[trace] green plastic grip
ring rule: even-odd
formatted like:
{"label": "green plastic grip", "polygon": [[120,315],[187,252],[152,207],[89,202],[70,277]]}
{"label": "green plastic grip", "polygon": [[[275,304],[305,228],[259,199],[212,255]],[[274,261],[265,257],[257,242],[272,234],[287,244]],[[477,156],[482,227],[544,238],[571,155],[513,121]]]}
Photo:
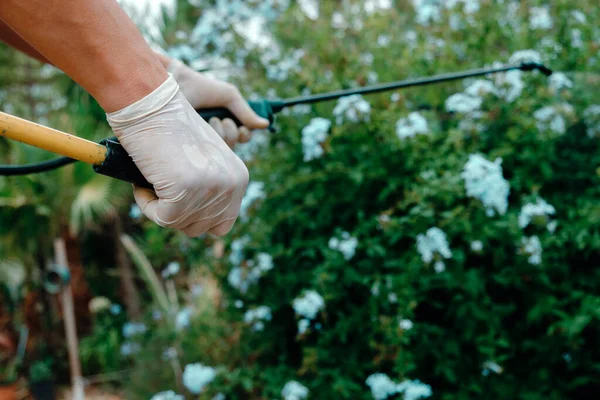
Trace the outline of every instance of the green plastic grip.
{"label": "green plastic grip", "polygon": [[[274,123],[275,113],[279,112],[283,107],[283,103],[278,101],[259,100],[257,101],[249,101],[248,104],[257,115],[268,120],[271,126]],[[241,126],[242,124],[228,109],[222,108],[214,108],[210,109],[205,109],[197,110],[200,116],[207,121],[214,117],[221,119],[229,118],[235,122],[237,126]]]}

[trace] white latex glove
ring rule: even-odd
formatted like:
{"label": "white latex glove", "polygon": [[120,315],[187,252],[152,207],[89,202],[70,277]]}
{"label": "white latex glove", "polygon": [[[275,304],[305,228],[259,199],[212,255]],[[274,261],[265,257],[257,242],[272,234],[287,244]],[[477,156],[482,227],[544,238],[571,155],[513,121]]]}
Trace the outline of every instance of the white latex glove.
{"label": "white latex glove", "polygon": [[221,236],[230,231],[238,215],[242,198],[247,186],[249,177],[247,168],[209,124],[201,118],[180,91],[175,79],[171,76],[156,90],[137,102],[121,110],[107,114],[107,119],[118,139],[145,177],[154,187],[154,191],[134,186],[135,200],[144,214],[161,226],[177,229],[192,237],[196,237],[208,232]]}
{"label": "white latex glove", "polygon": [[268,127],[269,121],[260,117],[250,108],[237,88],[231,84],[211,78],[190,68],[178,60],[171,60],[167,69],[172,74],[179,85],[181,91],[194,109],[199,110],[206,108],[225,107],[233,113],[243,125],[238,128],[234,122],[228,118],[221,120],[217,118],[212,118],[208,122],[231,148],[238,142],[245,143],[250,139],[250,129],[263,129]]}

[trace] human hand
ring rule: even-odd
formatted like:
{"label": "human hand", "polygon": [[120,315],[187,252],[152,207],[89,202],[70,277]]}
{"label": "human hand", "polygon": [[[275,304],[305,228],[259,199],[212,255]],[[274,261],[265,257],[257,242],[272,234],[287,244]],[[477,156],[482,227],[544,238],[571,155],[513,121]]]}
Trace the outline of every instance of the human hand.
{"label": "human hand", "polygon": [[159,225],[179,230],[191,237],[197,237],[208,231],[221,237],[230,231],[239,213],[241,201],[246,189],[249,177],[247,168],[206,121],[201,118],[182,94],[174,78],[170,74],[168,79],[157,89],[142,99],[118,111],[107,114],[108,121],[120,143],[132,158],[148,182],[153,185],[155,191],[134,187],[135,200],[144,214]]}
{"label": "human hand", "polygon": [[178,60],[170,60],[167,70],[172,74],[179,85],[182,93],[195,110],[206,108],[224,107],[231,111],[244,126],[239,127],[229,118],[221,120],[217,118],[211,118],[208,122],[231,148],[238,142],[245,143],[250,139],[250,130],[268,128],[269,121],[258,116],[249,106],[237,88],[231,84],[211,78],[190,68]]}

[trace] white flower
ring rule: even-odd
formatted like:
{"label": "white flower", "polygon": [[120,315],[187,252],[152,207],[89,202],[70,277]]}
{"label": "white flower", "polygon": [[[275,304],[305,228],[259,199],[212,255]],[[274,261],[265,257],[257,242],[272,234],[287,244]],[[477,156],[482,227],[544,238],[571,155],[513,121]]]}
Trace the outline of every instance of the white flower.
{"label": "white flower", "polygon": [[400,94],[396,92],[396,93],[391,94],[390,99],[391,101],[396,102],[400,99]]}
{"label": "white flower", "polygon": [[304,399],[308,397],[309,392],[308,388],[304,386],[298,382],[294,381],[288,381],[284,386],[282,390],[281,394],[285,400],[299,400]]}
{"label": "white flower", "polygon": [[452,258],[452,253],[449,247],[446,235],[442,230],[436,227],[433,227],[428,229],[425,234],[419,234],[417,237],[417,250],[421,255],[422,258],[425,263],[430,263],[433,259],[436,253],[446,259]]}
{"label": "white flower", "polygon": [[532,220],[536,217],[543,217],[546,222],[548,217],[555,214],[555,208],[544,200],[539,197],[535,203],[528,203],[522,207],[518,217],[518,221],[519,227],[523,229],[529,225]]}
{"label": "white flower", "polygon": [[557,227],[557,221],[552,221],[547,224],[547,228],[550,233],[554,233]]}
{"label": "white flower", "polygon": [[446,0],[445,5],[447,9],[451,9],[462,3],[463,11],[467,14],[471,14],[479,11],[480,7],[480,0]]}
{"label": "white flower", "polygon": [[416,400],[430,397],[432,393],[430,386],[417,381],[406,380],[399,384],[397,384],[389,378],[386,374],[380,373],[376,373],[369,376],[366,381],[366,384],[370,387],[372,395],[375,400],[384,400],[397,393],[403,393],[405,400]]}
{"label": "white flower", "polygon": [[[290,73],[301,71],[300,60],[305,56],[305,51],[301,49],[293,50],[290,55],[281,57],[276,54],[278,52],[273,52],[269,55],[263,58],[263,64],[265,64],[268,79],[280,82],[282,82],[289,78]],[[276,64],[272,64],[273,60],[277,60]]]}
{"label": "white flower", "polygon": [[571,16],[575,19],[575,21],[581,24],[583,24],[587,22],[586,16],[583,12],[578,10],[575,10],[571,12]]}
{"label": "white flower", "polygon": [[411,320],[407,319],[402,319],[401,321],[400,319],[399,325],[400,329],[405,330],[405,331],[410,330],[413,328],[414,324]]}
{"label": "white flower", "polygon": [[192,314],[192,309],[189,307],[185,307],[179,311],[176,315],[175,320],[175,325],[177,330],[182,330],[186,328],[190,325],[190,322]]}
{"label": "white flower", "polygon": [[530,264],[537,265],[541,264],[542,249],[540,239],[536,236],[532,236],[530,237],[526,237],[522,238],[521,242],[522,246],[522,252],[528,256],[528,261]]}
{"label": "white flower", "polygon": [[149,400],[184,400],[183,396],[179,395],[172,391],[165,391],[163,392],[157,393]]}
{"label": "white flower", "polygon": [[479,110],[482,104],[482,99],[479,97],[472,96],[462,93],[456,93],[448,98],[445,103],[446,110],[450,112],[467,113]]}
{"label": "white flower", "polygon": [[408,117],[398,120],[396,124],[396,134],[400,139],[404,139],[416,136],[418,134],[427,134],[429,130],[427,121],[420,113],[416,112],[411,112]]}
{"label": "white flower", "polygon": [[307,290],[302,297],[296,298],[293,302],[293,307],[296,314],[302,317],[309,319],[314,319],[319,311],[323,308],[325,304],[323,299],[321,295],[315,291],[311,290]]}
{"label": "white flower", "polygon": [[142,323],[132,322],[128,322],[123,325],[122,330],[123,335],[125,338],[129,338],[135,336],[145,333],[147,330],[146,324]]}
{"label": "white flower", "polygon": [[121,345],[120,350],[120,354],[125,357],[138,353],[141,349],[141,347],[138,343],[130,342],[126,342]]}
{"label": "white flower", "polygon": [[240,214],[244,220],[247,216],[247,211],[252,204],[257,200],[265,198],[264,183],[262,182],[251,181],[248,185],[240,206]]}
{"label": "white flower", "polygon": [[476,240],[471,243],[471,250],[475,252],[479,252],[483,249],[483,245],[482,241],[478,240]]}
{"label": "white flower", "polygon": [[573,87],[573,82],[569,79],[567,77],[564,73],[558,72],[554,72],[549,78],[549,86],[552,90],[557,91],[564,89],[568,89]]}
{"label": "white flower", "polygon": [[222,393],[218,393],[210,400],[226,400],[226,396]]}
{"label": "white flower", "polygon": [[331,126],[331,121],[327,120],[328,119],[318,117],[311,120],[309,124],[302,129],[302,142],[304,157],[304,161],[307,162],[313,159],[321,157],[324,153],[321,144],[327,137],[327,133]]}
{"label": "white flower", "polygon": [[336,120],[337,124],[342,124],[346,120],[353,122],[364,122],[370,120],[371,105],[360,95],[352,95],[340,98],[333,111],[333,115],[336,116]]}
{"label": "white flower", "polygon": [[592,105],[585,109],[583,113],[583,119],[587,127],[587,133],[589,137],[600,137],[600,105]]}
{"label": "white flower", "polygon": [[366,0],[364,3],[364,8],[367,14],[372,14],[378,11],[383,10],[389,10],[392,6],[392,1],[390,0]]}
{"label": "white flower", "polygon": [[388,296],[388,301],[392,304],[393,304],[397,303],[398,299],[396,294],[394,293],[389,293]]}
{"label": "white flower", "polygon": [[471,154],[468,161],[465,165],[461,176],[465,181],[467,196],[476,198],[482,202],[486,209],[486,213],[492,217],[495,211],[501,215],[506,213],[508,206],[508,197],[510,189],[508,181],[505,180],[502,175],[501,159],[499,158],[492,163],[479,154]]}
{"label": "white flower", "polygon": [[574,48],[581,48],[584,44],[582,36],[582,31],[579,29],[573,29],[571,32],[571,46]]}
{"label": "white flower", "polygon": [[376,373],[369,376],[366,380],[366,385],[370,387],[372,395],[375,400],[383,400],[396,393],[397,393],[397,384],[389,378],[386,374],[380,373]]}
{"label": "white flower", "polygon": [[298,333],[301,334],[305,333],[308,328],[310,325],[310,321],[307,319],[302,319],[298,321]]}
{"label": "white flower", "polygon": [[199,394],[203,391],[204,387],[214,380],[216,376],[216,372],[214,368],[198,363],[186,365],[183,374],[183,384],[189,391],[195,394]]}
{"label": "white flower", "polygon": [[532,29],[541,29],[545,30],[550,29],[554,26],[550,15],[550,11],[549,7],[531,7],[530,10],[529,24]]}
{"label": "white flower", "polygon": [[513,64],[517,64],[525,62],[530,62],[541,63],[542,61],[541,55],[535,50],[527,49],[529,50],[521,50],[514,53],[512,55],[509,59],[509,63]]}
{"label": "white flower", "polygon": [[257,254],[257,268],[262,272],[266,272],[272,269],[273,267],[273,259],[271,255],[267,253],[262,252]]}
{"label": "white flower", "polygon": [[441,19],[441,8],[438,1],[432,0],[412,0],[413,6],[416,13],[416,17],[415,19],[418,24],[425,25],[429,25],[430,22],[439,22]]}
{"label": "white flower", "polygon": [[426,398],[432,396],[432,391],[430,386],[421,382],[417,380],[412,381],[410,380],[406,380],[397,385],[397,391],[404,393],[404,400],[416,400]]}
{"label": "white flower", "polygon": [[331,249],[340,251],[343,255],[346,260],[350,260],[354,256],[358,241],[355,237],[351,237],[348,232],[344,231],[341,235],[341,239],[334,237],[330,238],[328,245]]}
{"label": "white flower", "polygon": [[343,29],[347,27],[347,23],[343,14],[337,11],[332,14],[331,26],[337,29]]}
{"label": "white flower", "polygon": [[479,79],[471,83],[464,91],[464,93],[470,96],[475,97],[482,97],[488,94],[493,94],[497,91],[494,85],[491,81]]}
{"label": "white flower", "polygon": [[378,36],[377,41],[378,46],[383,47],[384,47],[388,46],[391,41],[391,39],[389,35],[386,35],[382,34]]}
{"label": "white flower", "polygon": [[245,236],[235,240],[231,244],[231,253],[229,257],[229,261],[234,265],[238,266],[243,262],[244,256],[243,250],[246,244],[250,242],[250,236]]}
{"label": "white flower", "polygon": [[180,270],[180,264],[177,262],[170,262],[167,266],[162,272],[162,278],[167,279],[171,277],[176,275]]}
{"label": "white flower", "polygon": [[272,318],[271,309],[266,306],[260,306],[252,310],[248,310],[244,315],[244,322],[248,324],[253,324],[253,330],[260,331],[264,329],[264,323],[261,321],[270,321]]}
{"label": "white flower", "polygon": [[309,19],[314,20],[318,19],[319,15],[319,9],[318,0],[298,0],[298,4],[301,10]]}
{"label": "white flower", "polygon": [[535,111],[533,115],[537,121],[536,125],[538,130],[543,131],[548,129],[560,134],[564,134],[566,131],[566,121],[563,115],[570,115],[574,114],[574,110],[572,106],[566,103],[551,106],[547,106]]}
{"label": "white flower", "polygon": [[435,262],[434,267],[434,271],[437,273],[441,273],[445,271],[446,267],[444,262],[440,260],[439,260]]}
{"label": "white flower", "polygon": [[525,84],[522,79],[522,71],[518,70],[514,70],[503,73],[496,74],[494,78],[497,89],[497,95],[502,98],[509,102],[516,100],[520,95],[525,87]]}

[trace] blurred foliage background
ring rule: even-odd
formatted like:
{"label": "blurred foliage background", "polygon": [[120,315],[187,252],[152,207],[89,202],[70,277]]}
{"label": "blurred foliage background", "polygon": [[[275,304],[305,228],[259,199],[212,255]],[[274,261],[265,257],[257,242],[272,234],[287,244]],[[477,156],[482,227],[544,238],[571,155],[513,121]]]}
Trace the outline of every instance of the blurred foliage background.
{"label": "blurred foliage background", "polygon": [[[277,120],[276,133],[256,132],[250,143],[235,148],[250,168],[251,180],[235,230],[223,240],[208,236],[192,240],[146,221],[134,204],[128,185],[95,175],[87,165],[72,165],[55,172],[23,177],[0,177],[0,281],[3,287],[2,330],[26,323],[31,327],[30,360],[49,355],[57,360],[56,380],[68,378],[57,300],[40,290],[40,275],[52,257],[52,239],[66,239],[76,298],[81,357],[85,376],[104,374],[131,399],[194,399],[471,399],[591,399],[600,389],[600,90],[600,10],[595,1],[423,0],[301,0],[179,0],[162,10],[159,22],[139,22],[152,45],[198,69],[236,83],[248,98],[282,98],[526,60],[542,61],[556,72],[550,79],[536,73],[511,73],[287,109]],[[4,46],[0,52],[0,110],[95,140],[111,135],[102,110],[89,95],[58,71],[25,58]],[[1,139],[0,161],[5,164],[37,162],[52,155]]]}

